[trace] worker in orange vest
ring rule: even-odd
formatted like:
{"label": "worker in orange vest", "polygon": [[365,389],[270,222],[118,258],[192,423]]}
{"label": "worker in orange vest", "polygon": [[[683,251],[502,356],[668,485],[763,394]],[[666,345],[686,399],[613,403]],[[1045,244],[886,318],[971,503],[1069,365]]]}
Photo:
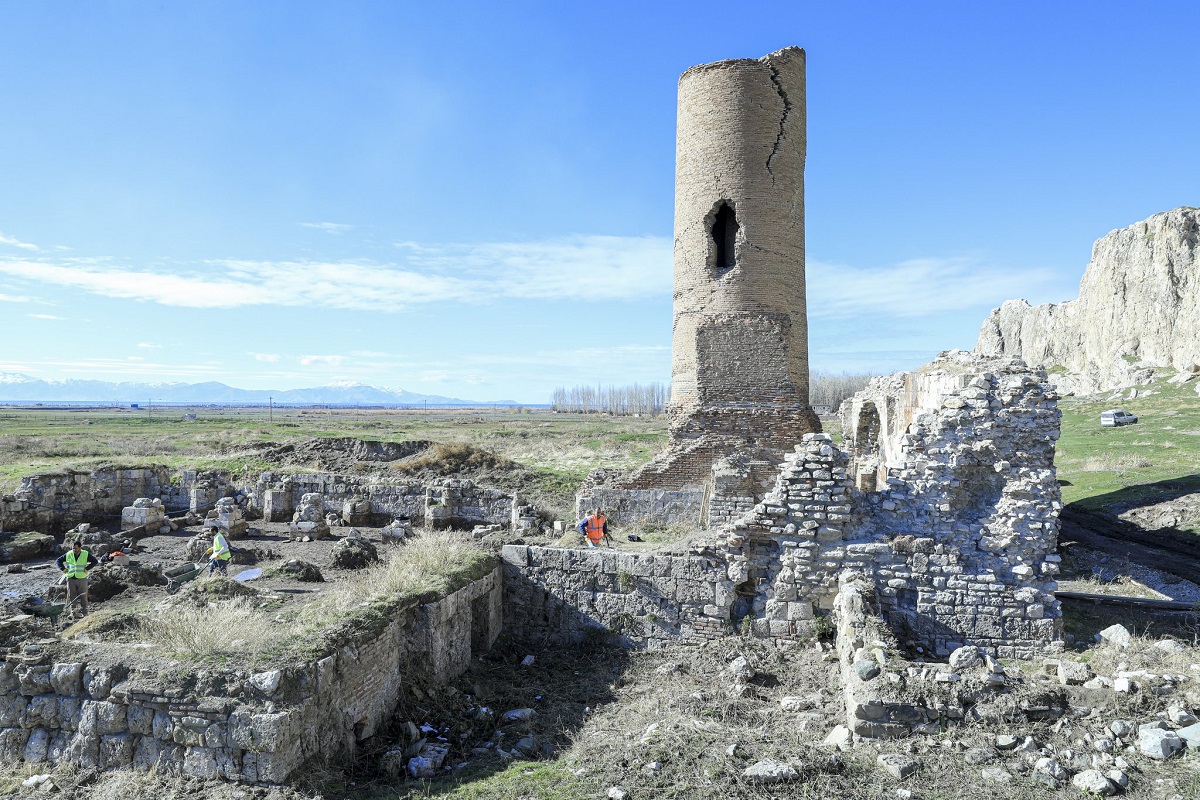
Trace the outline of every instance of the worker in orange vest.
{"label": "worker in orange vest", "polygon": [[597,507],[593,513],[577,524],[577,529],[586,537],[589,549],[600,547],[602,542],[607,539],[612,547],[612,542],[609,536],[607,519],[601,514],[601,509]]}

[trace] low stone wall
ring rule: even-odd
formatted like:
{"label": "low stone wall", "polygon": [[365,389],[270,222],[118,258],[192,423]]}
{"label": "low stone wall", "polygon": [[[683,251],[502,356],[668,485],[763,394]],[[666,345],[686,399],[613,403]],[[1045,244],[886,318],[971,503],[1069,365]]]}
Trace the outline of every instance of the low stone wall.
{"label": "low stone wall", "polygon": [[638,489],[623,489],[603,487],[592,487],[576,496],[576,519],[583,519],[597,506],[601,508],[606,516],[616,525],[629,523],[682,524],[700,525],[705,502],[705,490],[703,486],[678,490]]}
{"label": "low stone wall", "polygon": [[[433,527],[491,525],[527,527],[536,520],[537,510],[521,503],[518,497],[462,479],[444,479],[427,485],[418,483],[375,484],[338,474],[262,474],[253,485],[241,485],[226,471],[173,471],[162,465],[102,469],[92,472],[72,471],[26,475],[18,492],[0,498],[0,531],[31,531],[61,533],[84,521],[104,525],[122,525],[122,512],[141,498],[160,502],[168,514],[190,510],[203,514],[215,507],[221,498],[235,495],[272,522],[290,521],[304,494],[321,494],[326,511],[340,513],[349,501],[364,500],[369,507],[369,521],[381,525],[400,517]],[[145,524],[145,520],[128,520],[129,526]]]}
{"label": "low stone wall", "polygon": [[234,668],[209,669],[186,684],[165,682],[157,668],[140,669],[131,661],[88,665],[89,649],[68,645],[55,657],[36,643],[8,656],[0,667],[0,760],[75,764],[88,768],[126,767],[206,778],[218,777],[280,783],[311,759],[332,759],[352,752],[357,742],[374,734],[395,709],[405,685],[416,676],[446,681],[465,670],[473,653],[489,648],[500,631],[502,582],[500,569],[434,603],[394,607],[381,630],[368,630],[346,637],[337,651],[314,663],[254,674]]}
{"label": "low stone wall", "polygon": [[508,545],[502,549],[504,576],[504,620],[506,632],[520,640],[558,644],[577,643],[592,635],[615,634],[624,646],[655,649],[680,640],[717,638],[728,633],[729,610],[734,595],[721,559],[702,555],[678,556],[624,553],[608,549],[569,549]]}
{"label": "low stone wall", "polygon": [[1042,683],[1036,688],[1022,686],[1022,678],[1007,675],[1002,665],[968,645],[952,653],[949,663],[912,663],[898,657],[893,651],[894,637],[877,615],[877,599],[869,582],[851,578],[842,587],[834,599],[834,615],[837,632],[836,646],[846,707],[846,726],[854,735],[865,738],[895,738],[917,733],[941,733],[948,725],[966,722],[1031,722],[1057,718],[1066,712],[1071,700],[1065,687]]}
{"label": "low stone wall", "polygon": [[252,505],[280,521],[285,514],[278,511],[299,508],[302,495],[313,493],[322,495],[326,511],[341,513],[347,502],[361,499],[367,503],[376,524],[384,524],[396,518],[405,518],[434,527],[453,525],[461,527],[492,524],[513,525],[515,505],[519,507],[519,500],[512,495],[477,485],[468,480],[446,479],[430,484],[410,483],[388,484],[366,483],[349,476],[333,474],[288,474],[263,473],[254,486],[248,489]]}
{"label": "low stone wall", "polygon": [[106,467],[90,472],[73,470],[29,475],[23,478],[20,488],[13,494],[0,498],[0,530],[33,530],[49,533],[61,533],[83,522],[118,525],[124,508],[132,507],[138,498],[159,499],[169,512],[181,512],[190,508],[192,490],[198,484],[210,486],[215,497],[224,496],[232,485],[226,471],[200,472],[190,470],[177,473],[162,465],[124,467]]}

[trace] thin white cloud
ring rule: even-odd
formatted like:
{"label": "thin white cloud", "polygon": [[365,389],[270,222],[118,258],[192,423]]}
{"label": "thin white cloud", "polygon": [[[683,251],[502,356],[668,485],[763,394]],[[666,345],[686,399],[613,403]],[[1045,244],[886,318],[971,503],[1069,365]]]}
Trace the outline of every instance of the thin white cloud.
{"label": "thin white cloud", "polygon": [[342,355],[305,355],[298,360],[302,366],[323,365],[327,366],[340,367],[345,362],[346,357]]}
{"label": "thin white cloud", "polygon": [[319,230],[336,235],[339,235],[353,229],[353,225],[328,222],[303,222],[298,224],[305,227]]}
{"label": "thin white cloud", "polygon": [[811,261],[805,266],[808,315],[810,319],[873,318],[882,315],[897,317],[932,317],[950,312],[997,306],[1005,300],[1020,295],[1039,298],[1060,289],[1061,278],[1049,270],[996,268],[981,263],[977,258],[927,258],[906,260],[890,267],[858,267]]}
{"label": "thin white cloud", "polygon": [[30,243],[19,241],[18,239],[0,234],[0,245],[5,245],[31,251],[39,251],[39,246]]}
{"label": "thin white cloud", "polygon": [[250,352],[249,355],[251,355],[256,361],[270,363],[278,363],[281,357],[280,354],[268,353]]}
{"label": "thin white cloud", "polygon": [[136,346],[140,349],[162,349],[162,345],[157,344],[148,342],[139,342]]}
{"label": "thin white cloud", "polygon": [[0,274],[110,297],[192,308],[230,308],[265,305],[396,311],[428,303],[484,304],[517,299],[577,301],[632,300],[665,296],[671,292],[672,246],[670,239],[651,237],[632,238],[589,236],[539,242],[403,247],[396,263],[220,261],[206,263],[202,271],[137,270],[98,260],[81,259],[62,263],[0,259]]}
{"label": "thin white cloud", "polygon": [[144,361],[134,362],[116,358],[92,358],[66,361],[0,362],[0,369],[17,371],[32,375],[42,374],[52,367],[54,372],[71,375],[94,375],[103,376],[108,374],[143,375],[154,380],[161,380],[166,377],[190,378],[195,377],[208,377],[220,374],[222,370],[219,365],[171,364]]}
{"label": "thin white cloud", "polygon": [[31,298],[25,296],[9,295],[0,293],[0,302],[11,302],[16,303],[31,302]]}
{"label": "thin white cloud", "polygon": [[65,318],[53,315],[45,314],[28,314],[27,316],[31,318],[45,320],[61,320]]}

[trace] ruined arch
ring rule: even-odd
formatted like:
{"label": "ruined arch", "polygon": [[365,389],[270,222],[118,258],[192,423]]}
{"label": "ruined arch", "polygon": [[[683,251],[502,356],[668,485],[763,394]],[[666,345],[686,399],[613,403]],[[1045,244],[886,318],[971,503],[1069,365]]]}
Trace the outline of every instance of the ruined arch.
{"label": "ruined arch", "polygon": [[855,425],[853,443],[853,456],[855,467],[855,480],[859,489],[866,492],[877,491],[877,476],[881,462],[881,419],[876,405],[870,401],[866,401],[859,407]]}

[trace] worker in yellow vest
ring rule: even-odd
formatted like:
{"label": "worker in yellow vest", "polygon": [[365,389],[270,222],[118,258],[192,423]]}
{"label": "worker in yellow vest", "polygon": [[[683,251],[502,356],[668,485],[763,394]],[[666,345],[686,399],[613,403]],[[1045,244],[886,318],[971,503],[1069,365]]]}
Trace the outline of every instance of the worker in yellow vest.
{"label": "worker in yellow vest", "polygon": [[56,560],[56,566],[67,577],[68,595],[71,602],[80,597],[79,606],[84,616],[88,614],[88,583],[87,576],[89,571],[99,563],[87,550],[83,550],[81,542],[77,539],[73,542],[72,549],[65,553]]}
{"label": "worker in yellow vest", "polygon": [[223,533],[218,529],[214,529],[213,544],[206,552],[210,554],[209,569],[210,575],[219,570],[223,575],[227,575],[227,565],[232,556],[231,550]]}
{"label": "worker in yellow vest", "polygon": [[601,509],[597,507],[593,513],[577,524],[577,528],[586,538],[589,548],[599,548],[604,540],[607,538],[611,547],[612,541],[609,536],[607,519],[601,514]]}

